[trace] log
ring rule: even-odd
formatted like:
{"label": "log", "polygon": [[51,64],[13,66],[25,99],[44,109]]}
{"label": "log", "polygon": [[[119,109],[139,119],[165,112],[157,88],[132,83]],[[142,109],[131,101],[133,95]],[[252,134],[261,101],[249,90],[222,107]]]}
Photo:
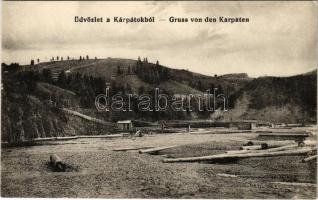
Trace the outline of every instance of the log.
{"label": "log", "polygon": [[272,182],[270,183],[277,184],[285,185],[298,186],[310,187],[314,187],[318,186],[316,184],[308,183],[294,182]]}
{"label": "log", "polygon": [[256,145],[252,146],[244,146],[239,149],[241,150],[256,150],[265,149],[265,147],[261,145]]}
{"label": "log", "polygon": [[274,148],[271,148],[259,151],[260,152],[272,152],[286,150],[294,149],[298,147],[298,145],[296,144],[290,144],[292,145],[287,145]]}
{"label": "log", "polygon": [[304,143],[306,145],[312,146],[316,146],[317,145],[317,141],[315,140],[305,140]]}
{"label": "log", "polygon": [[298,147],[298,145],[297,144],[293,144],[291,145],[287,145],[275,148],[266,149],[262,150],[240,150],[226,151],[227,154],[235,154],[248,153],[252,153],[269,152],[273,152],[277,151],[288,150],[293,149]]}
{"label": "log", "polygon": [[293,133],[285,132],[287,133],[283,132],[276,132],[272,133],[260,133],[259,136],[270,136],[285,137],[308,137],[309,135],[308,133],[304,132],[291,132]]}
{"label": "log", "polygon": [[147,146],[145,147],[133,147],[121,148],[113,149],[113,151],[128,151],[133,150],[148,149],[153,148],[155,147]]}
{"label": "log", "polygon": [[315,156],[311,156],[306,158],[301,161],[303,162],[307,162],[317,159],[317,155],[313,155]]}
{"label": "log", "polygon": [[224,177],[237,178],[238,176],[237,175],[227,174],[221,173],[215,174],[218,176]]}
{"label": "log", "polygon": [[50,155],[50,163],[52,167],[54,167],[55,170],[60,171],[65,171],[65,165],[62,160],[58,155],[54,154]]}
{"label": "log", "polygon": [[158,153],[156,152],[160,151],[176,147],[178,146],[165,146],[163,147],[158,147],[144,150],[140,150],[139,153],[151,153],[149,154],[154,153]]}
{"label": "log", "polygon": [[44,138],[35,138],[32,140],[36,142],[47,141],[52,141],[57,139],[54,137],[46,137]]}
{"label": "log", "polygon": [[264,152],[256,153],[236,154],[221,154],[208,156],[196,157],[179,158],[171,159],[165,159],[162,161],[166,163],[179,162],[193,162],[208,161],[212,161],[228,159],[234,159],[258,157],[267,157],[286,156],[301,155],[305,154],[314,150],[316,148],[314,148],[305,147],[298,150],[291,150],[275,152],[268,152],[262,153]]}
{"label": "log", "polygon": [[83,135],[77,137],[79,138],[116,138],[123,137],[123,135],[121,134],[112,134],[108,135]]}
{"label": "log", "polygon": [[57,140],[61,141],[68,140],[78,139],[78,136],[71,136],[67,137],[56,137],[56,141]]}
{"label": "log", "polygon": [[251,152],[248,150],[229,150],[231,151],[227,151],[224,153],[229,154],[239,154]]}
{"label": "log", "polygon": [[[250,141],[244,145],[242,146],[247,146],[260,145],[264,143],[268,144],[270,146],[281,146],[293,144],[295,144],[297,143],[293,140],[276,141],[274,140],[260,141],[258,140],[254,140]],[[253,144],[251,145],[246,145],[248,144]]]}
{"label": "log", "polygon": [[289,145],[296,144],[295,142],[264,142],[262,143],[257,145],[251,146],[243,146],[239,149],[242,150],[256,150],[267,149],[280,147],[285,145]]}

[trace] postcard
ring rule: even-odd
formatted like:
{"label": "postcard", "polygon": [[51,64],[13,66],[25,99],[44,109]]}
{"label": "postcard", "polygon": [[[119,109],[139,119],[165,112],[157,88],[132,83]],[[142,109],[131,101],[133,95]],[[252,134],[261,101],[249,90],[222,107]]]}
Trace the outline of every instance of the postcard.
{"label": "postcard", "polygon": [[317,47],[318,19],[317,1],[249,1],[2,1],[1,96],[1,197],[30,198],[184,199],[317,199],[317,77],[318,51]]}

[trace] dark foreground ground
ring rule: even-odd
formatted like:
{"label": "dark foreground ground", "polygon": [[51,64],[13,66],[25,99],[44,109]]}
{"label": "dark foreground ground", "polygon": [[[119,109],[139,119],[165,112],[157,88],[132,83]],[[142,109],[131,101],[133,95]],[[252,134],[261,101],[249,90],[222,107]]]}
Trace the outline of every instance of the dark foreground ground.
{"label": "dark foreground ground", "polygon": [[[217,134],[185,134],[150,135],[139,138],[99,139],[82,139],[49,143],[40,146],[7,148],[2,148],[1,177],[1,197],[65,197],[118,198],[312,198],[316,198],[316,162],[306,163],[300,163],[304,156],[298,156],[267,158],[254,158],[244,159],[234,162],[219,164],[197,163],[162,163],[162,159],[166,157],[178,157],[208,155],[236,149],[249,139],[253,139],[258,135],[254,133]],[[139,154],[138,152],[115,152],[111,149],[122,147],[141,146],[165,146],[167,145],[182,145],[177,148],[163,151],[158,155]],[[67,172],[55,172],[48,166],[49,156],[53,153],[58,154],[68,165]]]}

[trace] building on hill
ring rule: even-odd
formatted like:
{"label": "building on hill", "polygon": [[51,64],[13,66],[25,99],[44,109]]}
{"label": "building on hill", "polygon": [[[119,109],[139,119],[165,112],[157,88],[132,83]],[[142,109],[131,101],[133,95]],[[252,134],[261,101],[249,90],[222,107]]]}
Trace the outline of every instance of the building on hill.
{"label": "building on hill", "polygon": [[244,121],[240,121],[232,122],[232,125],[230,125],[238,128],[238,130],[251,130],[256,128],[257,126],[257,121],[255,120],[242,120]]}
{"label": "building on hill", "polygon": [[119,130],[124,131],[128,131],[133,130],[133,124],[131,120],[124,120],[122,121],[117,121],[117,126]]}

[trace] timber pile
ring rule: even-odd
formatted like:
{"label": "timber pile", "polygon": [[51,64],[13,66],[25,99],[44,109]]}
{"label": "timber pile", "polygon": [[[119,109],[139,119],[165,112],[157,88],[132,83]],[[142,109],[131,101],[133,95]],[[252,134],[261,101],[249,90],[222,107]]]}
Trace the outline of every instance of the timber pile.
{"label": "timber pile", "polygon": [[286,145],[294,145],[297,143],[293,141],[278,141],[264,142],[254,141],[250,141],[246,144],[242,144],[244,145],[239,149],[244,150],[256,150],[267,149],[280,147]]}
{"label": "timber pile", "polygon": [[259,136],[278,136],[276,137],[282,136],[286,137],[290,136],[288,137],[293,137],[297,136],[301,137],[305,136],[306,137],[310,135],[306,132],[291,132],[293,133],[287,132],[275,132],[273,133],[260,133]]}
{"label": "timber pile", "polygon": [[261,152],[257,153],[253,152],[247,152],[236,154],[227,154],[227,153],[215,155],[198,157],[179,158],[169,159],[165,159],[162,161],[166,163],[179,162],[191,162],[212,161],[217,161],[229,159],[240,159],[244,158],[263,157],[268,157],[287,156],[304,155],[311,152],[315,150],[315,148],[307,147],[301,147],[303,148],[292,150],[279,151],[271,152]]}
{"label": "timber pile", "polygon": [[[256,157],[267,157],[288,156],[305,155],[314,151],[316,151],[316,147],[312,142],[310,145],[304,146],[306,143],[300,145],[295,142],[291,141],[285,141],[261,143],[260,145],[258,141],[249,141],[248,143],[243,145],[240,150],[228,151],[222,154],[213,155],[209,156],[193,157],[183,158],[165,159],[162,161],[167,163],[176,162],[189,162],[212,161],[220,161],[231,160]],[[302,162],[307,162],[311,160],[317,159],[317,155],[306,158]]]}
{"label": "timber pile", "polygon": [[310,134],[306,132],[274,132],[272,133],[260,133],[258,136],[258,137],[263,138],[272,138],[291,139],[295,140],[302,141],[306,138],[310,136]]}
{"label": "timber pile", "polygon": [[261,152],[271,152],[287,150],[294,149],[298,147],[298,145],[294,144],[290,144],[292,145],[287,145],[274,148],[267,149],[263,149],[247,150],[249,149],[238,150],[230,151],[226,151],[226,153],[231,154],[235,154],[246,153],[251,152],[249,153],[256,152],[254,153]]}

